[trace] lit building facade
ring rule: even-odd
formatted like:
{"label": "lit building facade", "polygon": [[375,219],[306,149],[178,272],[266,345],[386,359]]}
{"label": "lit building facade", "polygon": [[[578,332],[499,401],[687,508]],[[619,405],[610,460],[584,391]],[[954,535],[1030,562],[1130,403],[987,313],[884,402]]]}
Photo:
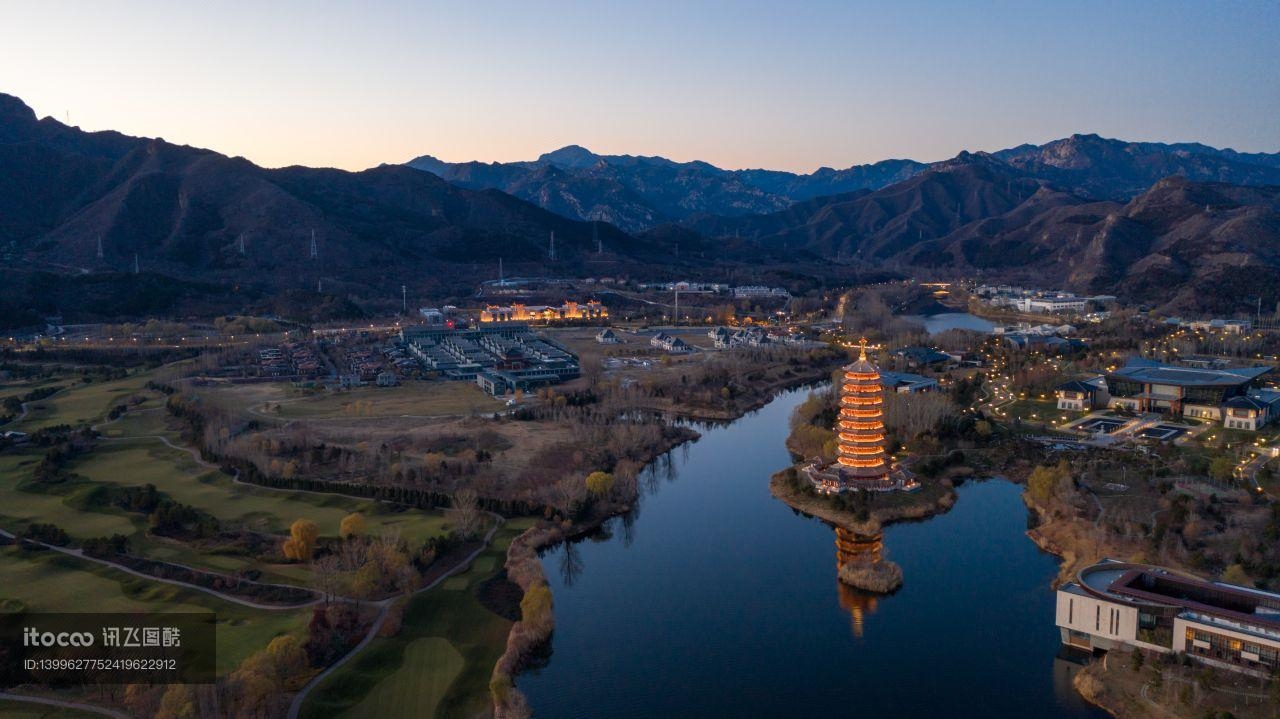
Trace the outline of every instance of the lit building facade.
{"label": "lit building facade", "polygon": [[1089,651],[1137,648],[1158,654],[1181,653],[1215,667],[1265,677],[1280,669],[1280,594],[1219,582],[1213,582],[1163,568],[1110,560],[1080,570],[1075,581],[1062,586],[1057,592],[1056,621],[1063,643]]}
{"label": "lit building facade", "polygon": [[599,320],[608,318],[608,310],[598,301],[592,300],[585,303],[569,301],[560,306],[528,305],[517,303],[507,306],[490,305],[480,312],[480,323],[521,322],[544,322],[570,320]]}
{"label": "lit building facade", "polygon": [[879,370],[866,356],[866,340],[862,339],[859,359],[844,369],[840,391],[840,409],[836,424],[838,442],[837,459],[837,470],[842,482],[876,484],[887,480],[890,472],[889,460],[885,448],[885,434],[883,408],[883,389]]}
{"label": "lit building facade", "polygon": [[916,489],[920,486],[901,469],[893,466],[887,453],[883,406],[885,391],[879,369],[866,357],[867,342],[865,338],[860,341],[860,353],[857,360],[843,369],[839,390],[839,411],[834,428],[837,440],[837,454],[835,463],[825,467],[811,465],[804,470],[817,491],[826,494],[860,490],[883,491]]}

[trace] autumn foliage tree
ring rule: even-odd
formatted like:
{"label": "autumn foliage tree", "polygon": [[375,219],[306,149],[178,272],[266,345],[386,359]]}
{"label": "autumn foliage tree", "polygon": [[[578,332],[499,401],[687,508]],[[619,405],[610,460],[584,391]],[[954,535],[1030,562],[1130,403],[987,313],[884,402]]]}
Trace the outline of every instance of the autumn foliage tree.
{"label": "autumn foliage tree", "polygon": [[362,536],[366,530],[366,523],[362,514],[358,512],[347,515],[341,520],[339,534],[341,538],[346,539],[353,537]]}
{"label": "autumn foliage tree", "polygon": [[305,519],[298,519],[292,524],[290,529],[291,537],[283,543],[283,552],[286,558],[298,561],[309,561],[313,555],[319,535],[318,527],[312,521]]}
{"label": "autumn foliage tree", "polygon": [[586,476],[586,485],[588,490],[595,496],[603,496],[608,494],[611,490],[613,486],[614,480],[611,474],[601,471],[595,471]]}

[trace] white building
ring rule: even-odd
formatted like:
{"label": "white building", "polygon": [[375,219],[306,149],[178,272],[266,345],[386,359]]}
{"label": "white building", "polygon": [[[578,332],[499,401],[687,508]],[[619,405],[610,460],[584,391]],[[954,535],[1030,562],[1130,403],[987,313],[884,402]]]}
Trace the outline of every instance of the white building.
{"label": "white building", "polygon": [[693,348],[682,339],[662,332],[652,337],[650,341],[650,345],[673,354],[680,354],[692,352]]}
{"label": "white building", "polygon": [[1089,299],[1072,295],[1044,297],[1026,297],[1017,299],[1012,303],[1019,311],[1032,313],[1037,312],[1053,313],[1074,312],[1083,312],[1086,308]]}
{"label": "white building", "polygon": [[790,294],[785,288],[777,287],[772,288],[765,286],[741,286],[733,288],[733,294],[735,298],[775,297],[789,298]]}
{"label": "white building", "polygon": [[1076,581],[1062,586],[1057,592],[1055,617],[1063,643],[1083,649],[1109,651],[1136,648],[1157,653],[1183,653],[1195,660],[1219,668],[1267,677],[1280,667],[1280,594],[1208,580],[1154,566],[1106,560],[1079,571]]}

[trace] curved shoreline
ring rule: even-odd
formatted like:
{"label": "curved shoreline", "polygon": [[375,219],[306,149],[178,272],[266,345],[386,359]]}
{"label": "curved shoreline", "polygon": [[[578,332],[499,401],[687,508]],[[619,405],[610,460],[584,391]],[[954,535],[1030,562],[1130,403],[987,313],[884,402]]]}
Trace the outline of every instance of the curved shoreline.
{"label": "curved shoreline", "polygon": [[955,504],[957,497],[953,484],[949,479],[934,480],[924,486],[917,494],[899,494],[894,497],[910,497],[918,500],[885,507],[870,508],[866,519],[859,519],[857,512],[831,507],[829,498],[810,495],[796,488],[789,474],[795,471],[795,466],[772,475],[770,482],[770,491],[772,496],[800,513],[820,519],[840,528],[864,535],[875,534],[883,527],[899,522],[924,520],[949,511]]}
{"label": "curved shoreline", "polygon": [[[543,520],[520,535],[509,546],[504,567],[510,580],[526,592],[535,585],[547,583],[538,553],[542,550],[598,529],[611,519],[630,512],[639,497],[638,487],[636,494],[625,503],[613,505],[599,515],[582,524],[566,527]],[[530,658],[534,657],[551,638],[555,623],[553,610],[549,626],[536,631],[522,619],[514,623],[508,634],[506,648],[494,667],[490,683],[490,692],[493,703],[494,719],[525,719],[532,716],[532,710],[523,694],[514,682]],[[826,368],[820,375],[794,377],[770,384],[760,397],[731,412],[720,413],[699,410],[676,417],[676,421],[697,422],[732,422],[761,409],[785,392],[807,387],[823,381],[827,372]],[[690,435],[668,444],[652,454],[642,467],[647,467],[659,457],[691,441],[696,441],[702,435],[692,431]]]}

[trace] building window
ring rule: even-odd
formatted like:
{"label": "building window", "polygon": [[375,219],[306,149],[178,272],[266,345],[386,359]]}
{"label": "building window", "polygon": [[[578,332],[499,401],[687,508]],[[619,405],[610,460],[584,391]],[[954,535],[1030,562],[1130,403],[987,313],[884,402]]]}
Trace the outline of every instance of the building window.
{"label": "building window", "polygon": [[1069,598],[1069,604],[1068,623],[1071,624],[1073,623],[1074,600]]}
{"label": "building window", "polygon": [[1095,625],[1095,631],[1100,631],[1100,618],[1101,606],[1097,604],[1096,608]]}

